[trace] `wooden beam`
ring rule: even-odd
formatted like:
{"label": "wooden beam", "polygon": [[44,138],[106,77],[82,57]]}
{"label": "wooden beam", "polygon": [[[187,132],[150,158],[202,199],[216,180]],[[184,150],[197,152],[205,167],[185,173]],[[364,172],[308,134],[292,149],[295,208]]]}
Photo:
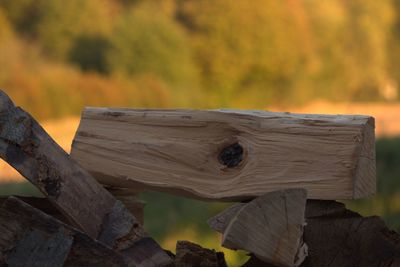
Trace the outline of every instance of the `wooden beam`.
{"label": "wooden beam", "polygon": [[375,172],[374,119],[368,116],[338,115],[315,115],[233,110],[152,110],[130,109],[86,108],[83,113],[79,128],[73,142],[71,156],[103,184],[121,187],[141,187],[146,190],[159,190],[207,200],[242,200],[256,197],[265,193],[281,189],[301,187],[307,189],[310,198],[321,199],[347,199],[367,197],[375,193],[376,184]]}
{"label": "wooden beam", "polygon": [[305,209],[307,194],[305,189],[289,189],[285,190],[272,192],[257,198],[246,204],[239,204],[232,207],[209,220],[209,224],[213,229],[223,232],[222,242],[222,246],[232,249],[240,249],[250,252],[263,261],[280,266],[299,266],[303,261],[306,255],[307,246],[303,243],[303,230],[305,223]]}
{"label": "wooden beam", "polygon": [[0,266],[41,266],[45,267],[72,266],[129,266],[129,258],[112,250],[101,243],[97,242],[81,232],[61,222],[33,207],[14,197],[9,197],[2,205],[0,209]]}
{"label": "wooden beam", "polygon": [[170,259],[158,244],[145,233],[139,222],[120,201],[116,199],[105,189],[84,169],[69,156],[45,131],[31,116],[19,107],[15,107],[11,100],[4,92],[0,90],[0,156],[39,189],[72,223],[91,237],[99,240],[108,246],[129,255],[136,263],[145,266],[162,266],[169,263]]}

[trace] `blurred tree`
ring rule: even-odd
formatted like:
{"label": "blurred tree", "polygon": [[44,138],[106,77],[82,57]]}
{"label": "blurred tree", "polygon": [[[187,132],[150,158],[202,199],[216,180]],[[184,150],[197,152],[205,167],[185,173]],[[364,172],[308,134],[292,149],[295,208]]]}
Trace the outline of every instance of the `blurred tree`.
{"label": "blurred tree", "polygon": [[[179,2],[178,17],[181,22],[191,33],[192,43],[196,50],[196,60],[201,67],[204,86],[209,89],[209,93],[217,98],[215,104],[233,105],[232,104],[241,106],[245,103],[250,106],[264,106],[275,101],[279,102],[290,99],[297,77],[309,67],[310,52],[308,34],[300,34],[309,30],[302,26],[295,17],[289,16],[290,6],[285,3],[265,0],[247,1],[243,0],[237,1],[221,0],[215,1],[207,0],[201,1],[187,0]],[[242,101],[250,96],[254,102]]]}
{"label": "blurred tree", "polygon": [[75,39],[84,34],[93,34],[106,33],[111,30],[114,11],[116,8],[114,2],[110,0],[71,0],[67,1],[57,0],[48,1],[44,0],[5,0],[0,3],[6,10],[9,17],[16,28],[24,36],[30,39],[38,40],[42,46],[46,55],[56,59],[66,59]]}
{"label": "blurred tree", "polygon": [[13,30],[11,25],[9,21],[2,8],[0,8],[0,41],[4,41],[12,38],[13,36]]}
{"label": "blurred tree", "polygon": [[69,52],[69,58],[70,62],[77,64],[82,70],[87,71],[96,71],[100,73],[109,73],[106,57],[107,52],[110,47],[110,41],[106,37],[99,35],[80,35],[75,41]]}
{"label": "blurred tree", "polygon": [[0,2],[0,6],[6,10],[8,17],[14,26],[17,31],[25,34],[29,36],[33,36],[37,32],[37,28],[40,23],[45,11],[45,0],[2,0]]}
{"label": "blurred tree", "polygon": [[193,103],[192,100],[199,96],[195,94],[197,86],[196,84],[197,78],[196,68],[192,60],[191,50],[185,34],[182,29],[167,16],[161,14],[153,15],[158,12],[155,5],[142,4],[133,8],[123,15],[116,25],[111,40],[111,48],[107,56],[110,71],[134,78],[141,75],[152,75],[159,78],[172,88],[174,103],[178,105]]}
{"label": "blurred tree", "polygon": [[394,13],[394,22],[388,32],[388,37],[390,41],[387,48],[388,54],[387,52],[387,57],[389,61],[390,65],[389,70],[392,76],[396,95],[393,100],[400,100],[400,91],[399,87],[400,83],[400,63],[399,65],[400,59],[400,0],[393,0],[393,8],[392,12]]}
{"label": "blurred tree", "polygon": [[389,65],[386,52],[389,42],[388,34],[393,21],[392,0],[376,1],[372,0],[358,1],[344,1],[305,1],[310,20],[313,26],[313,34],[316,38],[319,63],[317,71],[314,76],[314,95],[336,100],[375,100],[382,99],[381,89],[391,78],[388,71]]}

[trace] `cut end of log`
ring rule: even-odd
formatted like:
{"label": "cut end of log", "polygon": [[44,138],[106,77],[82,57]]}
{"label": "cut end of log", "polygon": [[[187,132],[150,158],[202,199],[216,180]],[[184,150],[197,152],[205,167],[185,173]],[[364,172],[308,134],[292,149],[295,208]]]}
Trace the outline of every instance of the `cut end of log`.
{"label": "cut end of log", "polygon": [[239,249],[248,251],[263,261],[274,264],[278,266],[299,266],[304,260],[307,255],[307,247],[302,238],[305,222],[304,218],[307,193],[306,189],[287,189],[268,193],[245,204],[241,203],[234,205],[211,219],[208,222],[211,228],[223,233],[222,242],[222,246],[235,250]]}
{"label": "cut end of log", "polygon": [[375,121],[373,117],[369,117],[367,121],[362,130],[362,139],[361,144],[359,148],[359,153],[358,162],[356,168],[356,172],[354,180],[354,193],[353,198],[356,199],[371,196],[376,193],[376,163],[375,140]]}

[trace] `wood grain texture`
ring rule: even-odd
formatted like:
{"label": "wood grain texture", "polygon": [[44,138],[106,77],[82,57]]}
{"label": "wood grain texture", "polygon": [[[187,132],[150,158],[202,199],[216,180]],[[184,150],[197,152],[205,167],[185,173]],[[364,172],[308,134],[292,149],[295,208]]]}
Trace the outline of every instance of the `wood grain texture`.
{"label": "wood grain texture", "polygon": [[[120,201],[116,199],[105,189],[84,169],[69,156],[45,131],[30,114],[15,106],[6,94],[0,90],[0,156],[39,189],[71,222],[90,236],[99,240],[108,246],[128,254],[138,264],[145,266],[163,266],[171,261],[159,245],[145,233],[139,222]],[[144,255],[142,251],[145,247],[147,254]]]}
{"label": "wood grain texture", "polygon": [[274,190],[301,187],[307,189],[310,198],[321,199],[351,199],[371,196],[375,190],[374,118],[368,116],[332,115],[313,115],[251,111],[225,110],[152,110],[130,109],[86,108],[83,113],[79,128],[73,142],[71,156],[77,161],[103,184],[121,187],[141,187],[146,190],[159,190],[207,200],[240,200],[252,198]]}
{"label": "wood grain texture", "polygon": [[391,267],[400,266],[400,237],[399,233],[388,229],[382,219],[376,216],[367,217],[363,217],[356,213],[346,209],[343,204],[331,201],[321,201],[309,200],[306,209],[307,223],[304,234],[304,239],[309,248],[309,255],[301,267],[315,267],[320,266],[343,267],[359,266],[380,267]]}
{"label": "wood grain texture", "polygon": [[[28,204],[61,221],[65,223],[69,223],[69,221],[47,198],[39,197],[14,196]],[[144,203],[135,197],[133,196],[128,196],[124,197],[118,196],[118,198],[133,215],[137,218],[141,225],[143,225],[144,215]],[[10,196],[0,196],[0,207],[2,203]]]}
{"label": "wood grain texture", "polygon": [[109,267],[129,266],[129,258],[112,250],[104,245],[92,239],[83,233],[49,216],[18,199],[10,196],[2,205],[0,209],[0,265],[13,267],[26,266],[49,267],[66,266],[111,266]]}
{"label": "wood grain texture", "polygon": [[306,190],[302,189],[290,189],[279,191],[271,192],[265,195],[261,196],[246,204],[238,204],[209,220],[210,226],[218,231],[223,231],[222,246],[228,248],[245,250],[252,253],[258,258],[266,262],[280,266],[299,266],[303,261],[306,255],[307,246],[303,242],[303,230],[305,223],[305,210],[307,195]]}
{"label": "wood grain texture", "polygon": [[[382,220],[378,216],[366,217],[362,217],[357,213],[346,209],[344,204],[339,202],[324,200],[307,200],[306,211],[306,225],[304,228],[304,241],[308,247],[308,256],[299,267],[318,267],[322,266],[341,267],[363,266],[374,267],[391,267],[400,266],[400,234],[387,228]],[[272,267],[278,265],[263,261],[253,255],[250,260],[243,265],[243,267]],[[224,212],[224,218],[228,221],[235,217],[234,212]],[[218,223],[218,229],[223,229],[227,225]]]}

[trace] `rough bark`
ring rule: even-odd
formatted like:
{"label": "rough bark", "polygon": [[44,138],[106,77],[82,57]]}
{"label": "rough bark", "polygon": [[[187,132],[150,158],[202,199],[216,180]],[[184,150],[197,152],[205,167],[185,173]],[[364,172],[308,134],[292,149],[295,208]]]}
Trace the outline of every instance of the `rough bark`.
{"label": "rough bark", "polygon": [[178,241],[176,247],[176,255],[173,267],[227,267],[224,257],[224,254],[221,252],[217,252],[214,250],[206,249],[196,244],[186,241]]}
{"label": "rough bark", "polygon": [[9,197],[2,205],[0,209],[0,266],[35,266],[39,267],[76,266],[129,266],[129,258],[112,250],[101,243],[94,240],[83,233],[67,225],[14,197]]}
{"label": "rough bark", "polygon": [[161,266],[169,263],[170,259],[158,244],[146,234],[138,221],[121,202],[117,200],[106,190],[85,170],[68,155],[45,131],[30,115],[20,108],[15,106],[4,92],[0,90],[0,156],[11,165],[32,183],[76,226],[81,229],[91,237],[99,240],[108,246],[129,255],[133,261],[144,266]]}

